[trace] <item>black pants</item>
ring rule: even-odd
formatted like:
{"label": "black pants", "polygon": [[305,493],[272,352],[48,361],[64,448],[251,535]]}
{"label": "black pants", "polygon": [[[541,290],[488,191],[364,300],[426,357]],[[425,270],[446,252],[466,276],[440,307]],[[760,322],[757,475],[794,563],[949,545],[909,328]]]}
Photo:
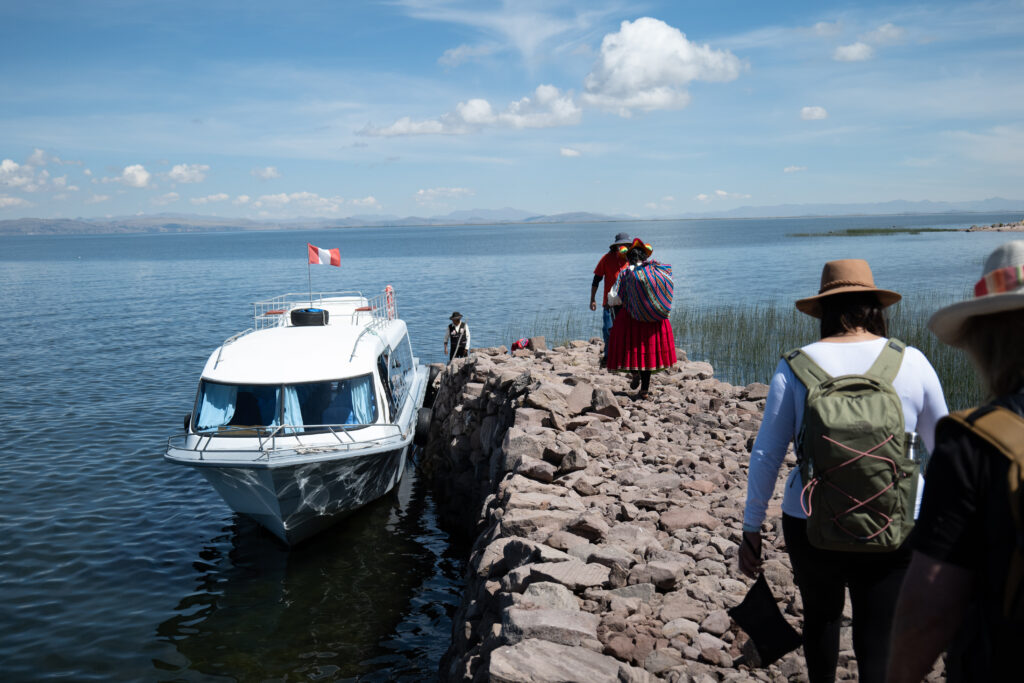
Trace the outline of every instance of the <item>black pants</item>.
{"label": "black pants", "polygon": [[802,597],[804,614],[803,641],[809,680],[813,683],[834,682],[838,658],[841,620],[845,602],[845,588],[849,587],[853,613],[853,644],[857,660],[859,680],[863,683],[884,682],[888,663],[890,635],[896,600],[912,553],[908,544],[891,553],[865,553],[822,550],[811,545],[807,538],[807,521],[783,514],[783,531],[795,578]]}
{"label": "black pants", "polygon": [[467,350],[465,345],[461,344],[457,345],[451,345],[450,350],[449,362],[455,358],[460,358],[467,357]]}

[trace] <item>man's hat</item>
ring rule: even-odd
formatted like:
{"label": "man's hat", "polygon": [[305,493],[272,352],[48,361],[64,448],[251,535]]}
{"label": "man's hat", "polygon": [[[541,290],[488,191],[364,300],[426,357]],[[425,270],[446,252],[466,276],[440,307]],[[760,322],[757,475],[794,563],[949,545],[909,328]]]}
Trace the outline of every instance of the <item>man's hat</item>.
{"label": "man's hat", "polygon": [[622,232],[616,234],[614,242],[608,247],[611,249],[621,245],[629,245],[632,240],[628,233]]}
{"label": "man's hat", "polygon": [[458,320],[462,318],[462,314],[456,311],[457,312],[453,312],[449,319],[452,320]]}
{"label": "man's hat", "polygon": [[929,320],[928,327],[940,341],[953,346],[961,346],[963,334],[971,317],[987,315],[1017,309],[1024,309],[1024,240],[1015,240],[1000,246],[990,254],[984,265],[981,278],[974,286],[974,298],[956,303],[938,310]]}

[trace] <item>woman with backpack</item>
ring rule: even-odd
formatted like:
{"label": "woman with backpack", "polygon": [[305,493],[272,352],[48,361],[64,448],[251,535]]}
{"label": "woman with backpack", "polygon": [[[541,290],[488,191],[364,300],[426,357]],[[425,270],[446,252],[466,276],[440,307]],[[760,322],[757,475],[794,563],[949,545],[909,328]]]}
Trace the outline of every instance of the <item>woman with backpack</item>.
{"label": "woman with backpack", "polygon": [[868,262],[856,258],[825,263],[818,294],[796,301],[797,310],[820,320],[820,340],[784,354],[772,378],[761,425],[751,453],[739,569],[753,578],[761,571],[761,529],[789,443],[795,443],[799,464],[787,477],[782,508],[782,528],[795,579],[803,600],[803,647],[810,683],[835,680],[846,588],[852,597],[853,643],[861,682],[884,681],[894,606],[911,553],[904,540],[912,524],[919,478],[907,452],[916,432],[930,450],[936,423],[947,411],[940,383],[933,368],[921,352],[889,338],[884,309],[900,300],[900,294],[876,287]]}
{"label": "woman with backpack", "polygon": [[[623,300],[623,307],[616,316],[610,333],[607,362],[608,371],[632,372],[631,389],[641,388],[635,399],[641,400],[649,398],[649,387],[652,373],[671,367],[677,361],[674,336],[666,311],[661,311],[666,317],[648,321],[639,319],[637,302],[627,299],[632,296],[640,296],[639,289],[626,282],[638,268],[662,265],[649,260],[653,252],[652,246],[637,238],[627,247],[623,247],[629,266],[620,271],[614,289]],[[669,307],[671,294],[669,289],[668,300]]]}
{"label": "woman with backpack", "polygon": [[940,423],[936,437],[937,444],[927,469],[928,483],[913,541],[914,556],[899,598],[892,637],[893,657],[890,663],[890,680],[896,683],[919,681],[930,672],[939,653],[952,641],[946,663],[947,681],[1008,681],[1021,679],[1020,651],[1024,641],[1024,347],[1024,239],[1000,246],[988,257],[972,298],[938,310],[927,324],[940,341],[967,351],[990,398],[985,406],[956,413]]}

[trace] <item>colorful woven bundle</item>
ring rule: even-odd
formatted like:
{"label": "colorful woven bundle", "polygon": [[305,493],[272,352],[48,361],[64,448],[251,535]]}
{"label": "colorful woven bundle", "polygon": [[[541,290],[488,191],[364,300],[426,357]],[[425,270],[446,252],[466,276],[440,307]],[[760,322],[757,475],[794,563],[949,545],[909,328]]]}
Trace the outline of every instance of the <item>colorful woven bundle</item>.
{"label": "colorful woven bundle", "polygon": [[631,317],[638,321],[649,322],[657,322],[668,318],[671,310],[674,287],[671,265],[650,261],[633,269],[623,271],[620,286],[620,295]]}

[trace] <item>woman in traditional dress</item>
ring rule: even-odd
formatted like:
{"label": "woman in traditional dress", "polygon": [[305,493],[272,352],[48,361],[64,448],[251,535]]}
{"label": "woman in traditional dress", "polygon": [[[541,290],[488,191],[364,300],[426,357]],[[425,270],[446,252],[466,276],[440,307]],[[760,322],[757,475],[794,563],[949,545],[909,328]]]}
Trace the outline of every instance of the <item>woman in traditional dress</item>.
{"label": "woman in traditional dress", "polygon": [[[610,334],[607,370],[632,373],[631,389],[641,389],[635,398],[640,400],[649,398],[651,374],[673,366],[677,360],[674,337],[670,322],[666,319],[653,322],[640,321],[631,316],[626,305],[617,314]],[[629,271],[645,265],[653,253],[652,246],[637,238],[626,248],[626,257],[630,265],[619,274],[617,285],[621,285],[622,279],[629,276]]]}

